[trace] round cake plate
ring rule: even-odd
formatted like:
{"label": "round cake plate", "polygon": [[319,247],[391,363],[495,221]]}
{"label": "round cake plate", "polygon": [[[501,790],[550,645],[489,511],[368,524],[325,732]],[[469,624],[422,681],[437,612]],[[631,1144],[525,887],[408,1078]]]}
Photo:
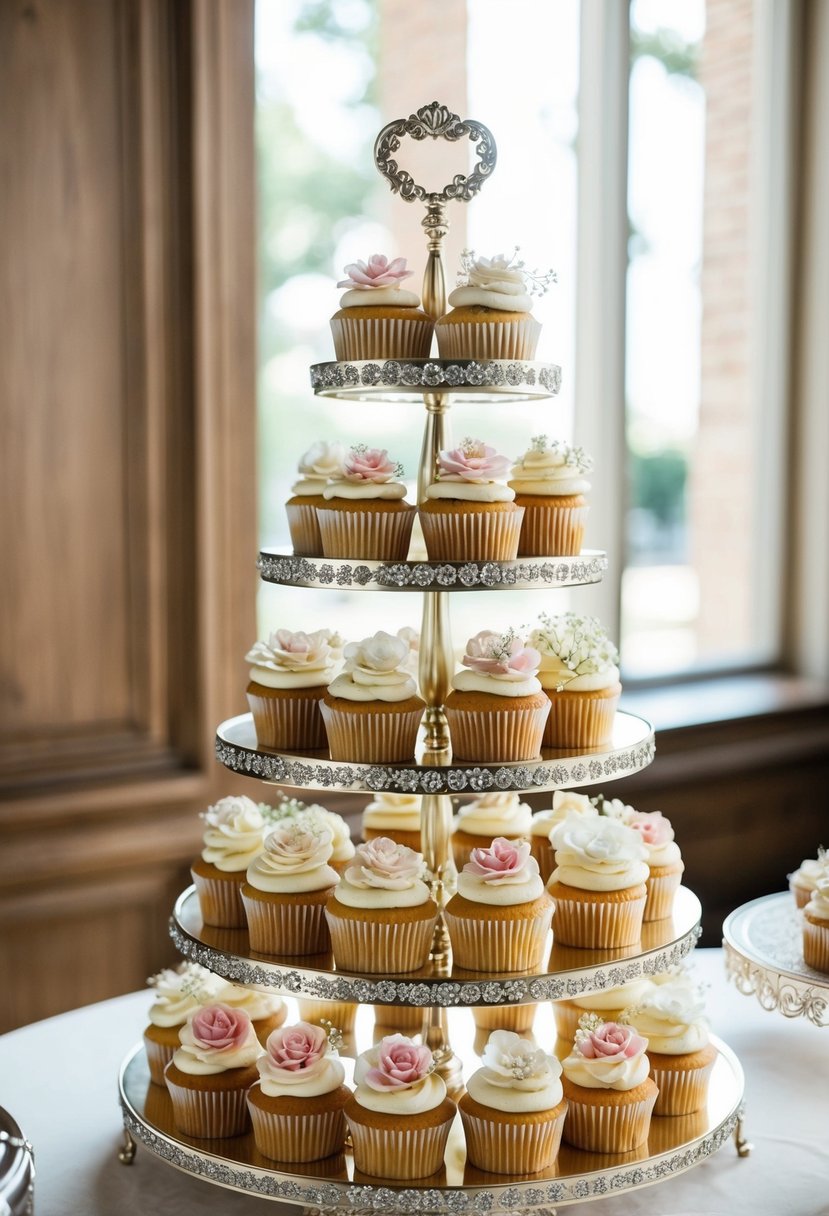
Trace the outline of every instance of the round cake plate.
{"label": "round cake plate", "polygon": [[311,385],[315,395],[351,401],[387,401],[416,403],[422,407],[425,394],[449,394],[461,396],[468,403],[514,403],[548,398],[558,394],[561,383],[561,368],[555,364],[535,361],[447,359],[436,358],[363,361],[334,361],[312,365],[310,369]]}
{"label": "round cake plate", "polygon": [[575,556],[522,557],[514,561],[436,562],[421,560],[386,562],[355,559],[346,560],[299,556],[274,549],[260,551],[257,566],[263,581],[280,585],[319,589],[407,592],[438,591],[537,590],[588,585],[600,582],[608,567],[606,553],[596,550],[586,550]]}
{"label": "round cake plate", "polygon": [[544,749],[537,760],[506,764],[453,763],[441,766],[423,765],[421,753],[411,764],[370,765],[329,760],[326,752],[303,754],[280,752],[258,747],[252,716],[246,713],[227,720],[217,727],[216,756],[220,763],[238,773],[283,786],[302,789],[373,793],[379,791],[430,794],[476,794],[490,790],[537,792],[594,784],[640,771],[652,762],[655,749],[653,727],[646,720],[620,710],[616,716],[610,743],[581,753]]}
{"label": "round cake plate", "polygon": [[302,995],[313,999],[425,1007],[497,1006],[568,999],[591,994],[676,967],[693,949],[700,934],[701,906],[696,894],[682,886],[676,894],[673,917],[644,924],[639,945],[616,951],[583,950],[554,944],[545,953],[545,963],[537,972],[516,974],[454,972],[431,964],[419,971],[399,977],[360,975],[335,970],[331,955],[279,957],[250,951],[247,929],[219,929],[203,925],[195,887],[188,887],[176,902],[169,926],[176,947],[183,956],[236,983],[263,985],[284,995]]}
{"label": "round cake plate", "polygon": [[[742,1068],[732,1051],[718,1039],[711,1038],[719,1053],[711,1076],[707,1108],[695,1115],[679,1118],[653,1118],[648,1144],[621,1156],[591,1154],[563,1145],[555,1166],[547,1171],[517,1178],[480,1171],[466,1164],[464,1137],[459,1117],[455,1120],[447,1147],[444,1169],[429,1178],[410,1182],[396,1182],[355,1174],[350,1152],[310,1165],[279,1165],[258,1153],[251,1134],[226,1140],[199,1140],[185,1137],[173,1126],[171,1101],[165,1089],[150,1082],[143,1045],[139,1044],[126,1056],[118,1080],[125,1132],[167,1162],[206,1181],[233,1190],[329,1212],[441,1214],[510,1214],[573,1204],[639,1188],[668,1179],[696,1165],[718,1150],[735,1131],[741,1117],[744,1086]],[[472,1018],[466,1012],[450,1013],[450,1033],[463,1047],[465,1076],[480,1066],[480,1058],[474,1054]],[[374,1034],[371,1010],[359,1010],[355,1039],[361,1051],[370,1045]],[[553,1041],[554,1029],[549,1009],[540,1011],[533,1031],[538,1042]],[[347,1084],[351,1084],[352,1060],[343,1056]]]}
{"label": "round cake plate", "polygon": [[777,1010],[787,1018],[804,1017],[817,1026],[829,1026],[829,976],[806,966],[802,952],[802,913],[796,909],[793,895],[789,891],[764,896],[739,907],[726,918],[723,928],[723,942],[726,973],[742,994],[755,996],[762,1007],[770,1011]]}

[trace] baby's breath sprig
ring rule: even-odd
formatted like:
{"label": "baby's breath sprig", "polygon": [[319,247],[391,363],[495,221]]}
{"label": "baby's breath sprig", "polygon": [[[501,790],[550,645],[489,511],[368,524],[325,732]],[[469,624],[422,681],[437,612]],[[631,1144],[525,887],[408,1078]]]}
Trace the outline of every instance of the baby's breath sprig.
{"label": "baby's breath sprig", "polygon": [[518,636],[514,627],[509,627],[506,631],[491,639],[488,644],[489,656],[498,661],[503,661],[509,658],[512,653],[512,648]]}
{"label": "baby's breath sprig", "polygon": [[497,270],[511,270],[519,272],[523,278],[525,287],[530,294],[541,296],[558,280],[555,270],[542,271],[537,269],[529,270],[523,260],[518,257],[521,248],[516,245],[510,255],[498,254],[489,259],[478,259],[473,249],[463,249],[460,258],[461,269],[456,280],[458,288],[470,286],[473,274],[477,272],[485,275],[486,271],[490,267]]}
{"label": "baby's breath sprig", "polygon": [[290,798],[284,794],[280,794],[278,804],[274,807],[263,803],[259,804],[259,809],[267,823],[271,825],[278,823],[286,819],[295,818],[303,814],[308,808],[305,803],[296,798]]}
{"label": "baby's breath sprig", "polygon": [[334,1023],[327,1019],[320,1019],[320,1025],[326,1031],[329,1048],[333,1053],[338,1053],[342,1050],[344,1043],[344,1036],[341,1030]]}
{"label": "baby's breath sprig", "polygon": [[575,1035],[575,1042],[581,1042],[593,1032],[597,1031],[603,1024],[603,1020],[596,1012],[590,1012],[582,1015],[579,1019],[578,1028]]}
{"label": "baby's breath sprig", "polygon": [[555,617],[545,613],[540,614],[541,627],[533,630],[529,643],[546,654],[556,656],[567,670],[567,675],[562,675],[558,688],[559,692],[572,680],[581,675],[596,674],[618,664],[619,658],[618,650],[610,640],[604,628],[596,618],[568,612]]}
{"label": "baby's breath sprig", "polygon": [[[368,446],[361,442],[350,445],[349,451],[349,455],[364,456],[369,450]],[[404,465],[400,462],[396,462],[393,471],[394,476],[401,479],[405,474],[405,470]]]}
{"label": "baby's breath sprig", "polygon": [[562,458],[566,467],[571,468],[581,473],[586,473],[592,471],[594,461],[581,445],[571,445],[564,441],[555,439],[550,440],[547,434],[531,437],[530,450],[540,454],[548,451]]}

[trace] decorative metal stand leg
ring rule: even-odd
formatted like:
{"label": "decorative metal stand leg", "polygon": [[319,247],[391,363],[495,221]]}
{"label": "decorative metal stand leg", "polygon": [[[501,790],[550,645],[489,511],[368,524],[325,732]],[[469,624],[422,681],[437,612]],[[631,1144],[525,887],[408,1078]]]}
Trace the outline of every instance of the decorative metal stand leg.
{"label": "decorative metal stand leg", "polygon": [[744,1136],[744,1123],[743,1125],[744,1112],[740,1110],[734,1132],[734,1140],[737,1153],[740,1158],[745,1158],[749,1156],[753,1149],[753,1144]]}
{"label": "decorative metal stand leg", "polygon": [[137,1145],[129,1130],[125,1127],[123,1131],[123,1145],[118,1151],[118,1159],[121,1164],[128,1166],[134,1163]]}

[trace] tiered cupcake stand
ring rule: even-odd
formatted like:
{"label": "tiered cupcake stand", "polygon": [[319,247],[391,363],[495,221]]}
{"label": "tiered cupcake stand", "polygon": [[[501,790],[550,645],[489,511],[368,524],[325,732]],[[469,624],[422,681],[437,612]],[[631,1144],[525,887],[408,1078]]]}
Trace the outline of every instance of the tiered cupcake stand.
{"label": "tiered cupcake stand", "polygon": [[[644,769],[654,757],[653,728],[641,718],[619,711],[609,744],[582,754],[549,750],[533,761],[511,764],[453,764],[444,706],[454,665],[449,620],[449,595],[468,590],[525,591],[584,585],[599,581],[607,565],[604,553],[524,558],[508,562],[332,561],[264,551],[258,560],[262,579],[279,585],[423,594],[419,689],[427,704],[421,746],[411,765],[384,765],[332,762],[326,754],[281,753],[259,747],[250,714],[230,719],[217,729],[216,754],[230,770],[277,785],[328,794],[385,791],[422,794],[423,850],[440,906],[454,889],[451,794],[477,794],[491,789],[529,793],[601,783]],[[509,1213],[554,1208],[623,1192],[667,1179],[700,1163],[734,1135],[740,1150],[744,1081],[739,1061],[724,1043],[714,1040],[718,1050],[706,1109],[686,1118],[653,1118],[647,1146],[625,1155],[601,1156],[563,1146],[555,1166],[545,1173],[515,1178],[480,1172],[467,1165],[459,1119],[450,1138],[443,1171],[419,1182],[398,1183],[356,1175],[349,1154],[307,1166],[280,1166],[258,1154],[251,1135],[220,1141],[192,1140],[175,1130],[168,1094],[150,1081],[142,1046],[136,1047],[123,1063],[119,1083],[125,1130],[121,1160],[132,1161],[137,1141],[172,1165],[223,1187],[327,1212],[378,1213]],[[283,996],[351,1002],[359,1005],[355,1036],[363,1050],[371,1043],[373,1005],[416,1007],[423,1011],[422,1034],[437,1056],[451,1094],[477,1066],[471,1009],[541,1002],[533,1029],[540,1043],[556,1041],[550,1002],[592,994],[674,966],[690,953],[699,937],[701,908],[693,892],[681,887],[671,919],[645,925],[640,945],[615,952],[578,950],[552,944],[543,968],[534,974],[473,974],[453,970],[447,935],[439,921],[430,962],[421,972],[399,977],[342,973],[328,956],[283,959],[252,953],[245,930],[212,930],[202,923],[193,887],[178,899],[170,922],[173,941],[184,956],[237,983],[264,985]],[[439,450],[449,446],[447,417],[454,394],[491,404],[552,398],[559,391],[560,369],[547,363],[433,360],[322,363],[310,369],[314,392],[348,401],[417,401],[427,409],[417,497],[434,478]],[[495,166],[495,144],[487,129],[435,103],[382,130],[375,146],[375,162],[396,193],[425,202],[429,254],[423,293],[424,308],[437,318],[446,310],[442,245],[447,229],[446,206],[450,198],[468,202]],[[402,136],[471,140],[478,145],[478,165],[468,177],[460,175],[442,193],[426,193],[392,159]]]}

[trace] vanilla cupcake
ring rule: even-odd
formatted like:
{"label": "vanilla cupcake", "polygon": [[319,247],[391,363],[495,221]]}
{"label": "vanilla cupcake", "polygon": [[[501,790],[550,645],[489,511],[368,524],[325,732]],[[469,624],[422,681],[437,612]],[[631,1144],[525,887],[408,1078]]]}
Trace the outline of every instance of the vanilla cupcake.
{"label": "vanilla cupcake", "polygon": [[669,820],[658,812],[637,812],[629,821],[629,826],[638,832],[646,846],[649,875],[647,882],[647,898],[643,920],[647,923],[671,916],[675,894],[681,883],[684,866],[679,848],[675,841],[673,828]]}
{"label": "vanilla cupcake", "polygon": [[552,1166],[558,1154],[567,1108],[561,1080],[562,1067],[558,1059],[512,1032],[497,1029],[489,1038],[482,1059],[483,1066],[470,1076],[458,1105],[464,1129],[468,1161],[478,1168],[499,1174],[518,1175],[536,1173]]}
{"label": "vanilla cupcake", "polygon": [[619,654],[596,618],[568,612],[554,618],[541,613],[539,626],[531,632],[526,643],[540,653],[539,679],[550,701],[551,708],[543,738],[544,746],[555,748],[593,748],[610,741],[621,689],[618,664]]}
{"label": "vanilla cupcake", "polygon": [[400,1034],[387,1037],[357,1058],[354,1076],[356,1090],[344,1109],[351,1136],[355,1170],[368,1176],[397,1180],[410,1180],[429,1177],[441,1168],[449,1132],[457,1109],[454,1102],[447,1096],[445,1082],[435,1071],[432,1052]]}
{"label": "vanilla cupcake", "polygon": [[486,630],[469,639],[462,659],[463,671],[456,673],[444,707],[449,727],[454,760],[486,763],[507,762],[533,759],[539,756],[544,728],[549,711],[549,701],[536,676],[540,662],[539,651],[524,646],[513,630],[502,633]]}
{"label": "vanilla cupcake", "polygon": [[374,636],[346,646],[344,670],[329,686],[321,706],[332,760],[362,763],[393,763],[413,760],[417,734],[426,703],[416,695],[416,683],[405,667],[408,650],[406,642],[379,630]]}
{"label": "vanilla cupcake", "polygon": [[495,972],[527,971],[540,967],[554,910],[553,901],[545,890],[527,841],[512,842],[497,836],[489,846],[474,849],[469,860],[458,875],[458,888],[444,909],[444,918],[451,943],[454,966],[467,970]]}
{"label": "vanilla cupcake", "polygon": [[804,908],[809,901],[819,879],[829,873],[829,852],[819,847],[816,859],[804,859],[799,868],[788,876],[789,885],[796,902],[796,906],[800,909]]}
{"label": "vanilla cupcake", "polygon": [[614,819],[572,814],[553,830],[551,838],[555,854],[556,867],[546,888],[556,904],[555,939],[558,944],[593,949],[616,949],[637,944],[640,940],[648,874],[647,850],[639,834]]}
{"label": "vanilla cupcake", "polygon": [[509,460],[480,440],[466,437],[457,448],[439,451],[437,479],[427,486],[424,499],[419,508],[419,518],[430,561],[513,560],[516,556],[524,511],[514,503],[515,492],[498,479],[507,475]]}
{"label": "vanilla cupcake", "polygon": [[553,795],[552,808],[535,813],[532,817],[529,830],[532,855],[538,863],[542,880],[547,883],[555,866],[554,853],[550,838],[551,831],[571,813],[592,816],[598,814],[597,808],[589,797],[570,791],[556,791]]}
{"label": "vanilla cupcake", "polygon": [[699,1110],[706,1105],[710,1075],[717,1057],[717,1051],[709,1042],[708,1022],[704,1014],[704,998],[700,989],[687,976],[679,975],[660,985],[651,984],[622,1015],[622,1020],[647,1039],[651,1076],[659,1092],[653,1114],[660,1116],[686,1116]]}
{"label": "vanilla cupcake", "polygon": [[657,1085],[649,1078],[648,1043],[629,1026],[603,1022],[597,1017],[588,1015],[583,1020],[583,1028],[577,1032],[573,1049],[563,1062],[563,1091],[568,1103],[563,1139],[574,1147],[596,1153],[628,1153],[646,1142],[653,1108],[657,1098]]}
{"label": "vanilla cupcake", "polygon": [[491,791],[480,795],[459,810],[453,824],[452,845],[455,864],[459,871],[469,861],[473,848],[490,844],[495,837],[501,836],[511,840],[528,839],[532,820],[532,810],[528,804],[521,802],[519,794],[514,792]]}
{"label": "vanilla cupcake", "polygon": [[224,928],[244,928],[247,923],[241,897],[241,892],[248,866],[262,850],[267,827],[262,804],[258,806],[247,795],[225,797],[200,815],[205,822],[202,853],[191,864],[191,874],[196,888],[202,919],[205,925]]}
{"label": "vanilla cupcake", "polygon": [[824,873],[818,878],[810,898],[803,911],[803,954],[806,965],[824,973],[829,973],[829,873]]}
{"label": "vanilla cupcake", "polygon": [[287,1015],[287,1009],[282,997],[255,985],[247,986],[228,982],[221,992],[219,999],[222,1004],[231,1008],[243,1010],[250,1018],[258,1040],[264,1046],[270,1034],[285,1022]]}
{"label": "vanilla cupcake", "polygon": [[340,308],[330,321],[337,360],[414,359],[427,359],[430,355],[434,321],[420,306],[420,299],[415,293],[402,289],[402,283],[414,273],[406,267],[406,259],[398,257],[390,261],[382,254],[373,254],[367,262],[359,261],[345,266],[346,277],[336,285],[347,290],[340,300]]}
{"label": "vanilla cupcake", "polygon": [[325,558],[401,561],[407,556],[416,508],[405,501],[406,485],[397,479],[403,475],[403,466],[389,459],[387,450],[354,445],[345,458],[341,473],[327,484],[323,492],[324,504],[316,511]]}
{"label": "vanilla cupcake", "polygon": [[435,328],[441,359],[533,360],[542,325],[531,315],[533,292],[543,293],[556,277],[551,271],[545,274],[528,271],[522,261],[499,254],[490,259],[485,257],[476,258],[474,251],[465,249],[461,258],[462,271],[457,280],[458,285],[447,298],[451,311],[439,319]]}
{"label": "vanilla cupcake", "polygon": [[641,977],[627,983],[589,995],[583,995],[573,999],[553,1001],[553,1010],[558,1037],[569,1043],[573,1042],[581,1018],[586,1014],[598,1014],[604,1022],[619,1022],[625,1010],[641,1001],[654,985],[654,981],[648,977]]}
{"label": "vanilla cupcake", "polygon": [[286,504],[286,510],[294,553],[298,555],[318,557],[324,555],[316,511],[325,505],[323,492],[328,479],[336,479],[342,475],[346,450],[341,443],[318,441],[302,455],[298,464],[298,480],[291,486],[291,495]]}
{"label": "vanilla cupcake", "polygon": [[315,750],[325,747],[325,733],[319,707],[326,688],[333,677],[335,657],[330,646],[331,631],[319,630],[312,633],[280,629],[270,635],[267,642],[258,641],[245,657],[252,667],[251,676],[246,692],[260,748]]}
{"label": "vanilla cupcake", "polygon": [[275,828],[266,838],[263,851],[248,868],[242,895],[248,922],[251,950],[263,953],[290,956],[323,953],[331,948],[324,914],[327,897],[340,879],[329,863],[332,851],[332,833],[328,827],[309,820],[292,821],[288,820]]}
{"label": "vanilla cupcake", "polygon": [[381,836],[357,847],[354,861],[332,893],[325,911],[336,965],[345,971],[395,975],[417,970],[428,961],[438,909],[422,876],[424,871],[422,855]]}
{"label": "vanilla cupcake", "polygon": [[154,999],[149,1011],[149,1023],[144,1032],[144,1040],[151,1080],[158,1085],[164,1085],[164,1069],[180,1044],[179,1031],[186,1021],[204,1005],[214,1003],[227,986],[225,981],[197,963],[183,962],[175,970],[166,968],[148,980],[154,989]]}
{"label": "vanilla cupcake", "polygon": [[362,839],[367,841],[383,836],[416,851],[421,851],[421,813],[422,799],[421,795],[378,792],[362,813]]}
{"label": "vanilla cupcake", "polygon": [[247,1100],[256,1146],[263,1155],[275,1161],[302,1163],[317,1161],[342,1151],[347,1133],[343,1110],[353,1091],[344,1085],[345,1070],[335,1051],[331,1038],[322,1028],[301,1022],[275,1031],[268,1038],[265,1054],[256,1061],[260,1080],[248,1091]]}
{"label": "vanilla cupcake", "polygon": [[513,467],[509,487],[514,490],[516,506],[525,508],[518,549],[518,556],[558,555],[563,556],[577,556],[581,550],[588,508],[585,495],[590,489],[590,483],[584,475],[592,469],[593,461],[582,449],[541,435],[533,437],[530,448]]}
{"label": "vanilla cupcake", "polygon": [[247,1013],[220,1004],[212,1004],[199,1009],[180,1030],[180,1046],[165,1070],[165,1079],[172,1101],[174,1122],[179,1131],[193,1138],[227,1138],[244,1134],[249,1125],[245,1093],[258,1078],[256,1062],[262,1051]]}

